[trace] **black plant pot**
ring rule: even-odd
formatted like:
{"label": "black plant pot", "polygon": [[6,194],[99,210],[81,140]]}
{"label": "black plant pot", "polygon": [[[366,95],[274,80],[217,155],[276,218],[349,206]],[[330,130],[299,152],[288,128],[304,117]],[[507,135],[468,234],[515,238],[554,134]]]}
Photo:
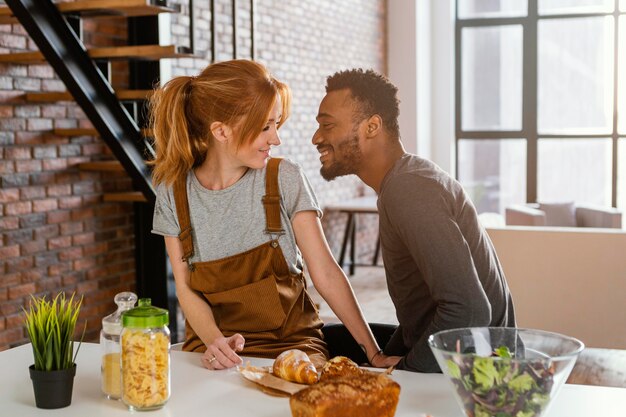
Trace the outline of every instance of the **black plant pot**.
{"label": "black plant pot", "polygon": [[47,371],[36,370],[34,365],[29,366],[30,375],[33,385],[36,407],[44,409],[53,409],[66,407],[71,404],[73,387],[73,382],[76,371],[76,363],[70,368],[61,370]]}

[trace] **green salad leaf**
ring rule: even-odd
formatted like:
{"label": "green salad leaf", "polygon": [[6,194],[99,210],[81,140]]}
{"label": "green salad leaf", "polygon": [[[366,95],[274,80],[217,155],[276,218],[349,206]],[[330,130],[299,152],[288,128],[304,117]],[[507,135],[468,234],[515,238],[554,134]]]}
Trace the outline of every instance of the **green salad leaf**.
{"label": "green salad leaf", "polygon": [[500,347],[496,349],[494,353],[495,353],[496,356],[504,358],[511,358],[511,354],[510,351],[507,346],[500,346]]}
{"label": "green salad leaf", "polygon": [[494,363],[490,358],[485,358],[477,357],[474,361],[473,373],[474,377],[476,383],[480,385],[485,389],[490,389],[498,379],[499,374],[494,365]]}
{"label": "green salad leaf", "polygon": [[454,361],[450,360],[447,361],[447,362],[449,373],[453,378],[460,379],[461,377],[461,372],[459,367]]}
{"label": "green salad leaf", "polygon": [[549,360],[545,359],[539,359],[531,361],[518,361],[506,346],[501,346],[494,350],[491,357],[483,357],[472,354],[459,355],[447,361],[447,373],[455,385],[457,393],[463,402],[468,416],[481,417],[539,417],[550,400],[550,394],[553,384],[554,369]]}
{"label": "green salad leaf", "polygon": [[522,374],[512,379],[508,384],[509,388],[518,393],[523,393],[532,389],[534,385],[534,379],[528,374]]}

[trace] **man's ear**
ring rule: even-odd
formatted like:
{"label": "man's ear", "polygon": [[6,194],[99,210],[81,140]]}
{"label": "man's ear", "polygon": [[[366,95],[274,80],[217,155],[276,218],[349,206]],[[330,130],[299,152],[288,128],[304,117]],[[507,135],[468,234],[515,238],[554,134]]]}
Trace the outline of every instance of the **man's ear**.
{"label": "man's ear", "polygon": [[381,117],[377,114],[376,114],[367,119],[366,130],[366,138],[370,138],[378,136],[381,132],[383,127],[383,122]]}
{"label": "man's ear", "polygon": [[222,143],[226,143],[231,138],[232,134],[232,129],[228,126],[222,122],[217,121],[210,124],[210,129],[213,136],[218,142]]}

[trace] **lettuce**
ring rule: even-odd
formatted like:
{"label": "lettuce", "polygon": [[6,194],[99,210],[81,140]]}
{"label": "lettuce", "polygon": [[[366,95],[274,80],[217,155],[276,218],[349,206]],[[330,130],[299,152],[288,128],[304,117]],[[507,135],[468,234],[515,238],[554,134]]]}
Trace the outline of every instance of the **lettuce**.
{"label": "lettuce", "polygon": [[491,357],[482,357],[472,354],[459,356],[447,361],[447,373],[454,383],[457,393],[461,398],[465,406],[467,414],[476,417],[536,417],[540,416],[550,399],[550,393],[553,383],[554,370],[549,360],[539,359],[535,361],[517,361],[506,346],[501,346],[494,351]]}

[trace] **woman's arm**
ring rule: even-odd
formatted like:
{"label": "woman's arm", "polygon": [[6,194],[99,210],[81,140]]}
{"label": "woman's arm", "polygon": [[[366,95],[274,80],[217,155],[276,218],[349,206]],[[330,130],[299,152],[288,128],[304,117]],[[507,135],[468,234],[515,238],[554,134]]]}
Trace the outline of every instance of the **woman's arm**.
{"label": "woman's arm", "polygon": [[190,288],[190,273],[187,263],[182,261],[183,253],[182,245],[178,237],[165,237],[166,248],[172,267],[174,275],[178,300],[186,318],[198,336],[208,348],[202,358],[203,365],[209,369],[222,369],[229,368],[241,363],[241,358],[234,352],[242,350],[245,342],[243,336],[236,334],[226,339],[217,326],[210,307],[198,293]]}
{"label": "woman's arm", "polygon": [[379,352],[379,347],[369,327],[366,322],[347,278],[333,257],[322,230],[319,219],[314,211],[300,211],[294,217],[292,222],[297,244],[303,256],[315,287],[337,316],[341,320],[357,342],[364,350],[367,357],[373,366],[382,367],[393,366],[402,358],[398,357],[387,357]]}

